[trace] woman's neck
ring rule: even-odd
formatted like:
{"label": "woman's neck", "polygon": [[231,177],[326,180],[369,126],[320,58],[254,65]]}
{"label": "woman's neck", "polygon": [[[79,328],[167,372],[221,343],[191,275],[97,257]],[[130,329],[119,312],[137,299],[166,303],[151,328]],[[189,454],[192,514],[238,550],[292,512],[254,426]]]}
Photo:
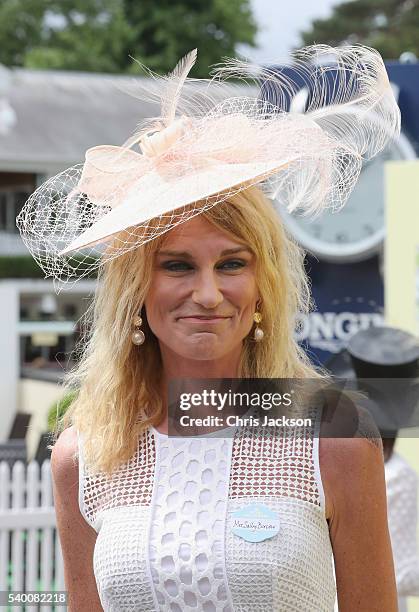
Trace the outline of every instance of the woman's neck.
{"label": "woman's neck", "polygon": [[240,349],[216,359],[212,360],[207,360],[189,359],[174,353],[166,348],[161,349],[162,365],[161,392],[164,404],[164,411],[165,417],[157,427],[160,432],[164,433],[168,433],[168,414],[167,401],[169,386],[170,382],[179,379],[209,379],[238,378],[239,367],[241,351],[241,346]]}

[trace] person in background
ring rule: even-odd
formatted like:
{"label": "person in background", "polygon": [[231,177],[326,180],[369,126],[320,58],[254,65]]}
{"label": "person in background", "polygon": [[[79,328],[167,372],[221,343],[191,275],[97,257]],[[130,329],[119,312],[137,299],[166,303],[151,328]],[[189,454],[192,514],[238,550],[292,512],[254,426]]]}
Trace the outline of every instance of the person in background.
{"label": "person in background", "polygon": [[393,553],[400,612],[407,612],[407,597],[412,596],[419,597],[419,558],[417,542],[418,494],[418,474],[394,448],[400,428],[411,428],[419,425],[419,395],[418,391],[419,363],[419,343],[417,338],[408,332],[390,326],[383,326],[359,331],[351,337],[347,349],[352,370],[345,371],[345,376],[358,378],[358,388],[367,392],[369,398],[366,404],[376,423],[382,436],[385,467],[388,521]]}
{"label": "person in background", "polygon": [[416,472],[400,454],[392,449],[396,438],[383,438],[384,450],[388,521],[394,561],[397,587],[399,599],[399,612],[408,612],[406,598],[412,596],[419,597],[419,559],[417,543],[418,493],[418,477]]}

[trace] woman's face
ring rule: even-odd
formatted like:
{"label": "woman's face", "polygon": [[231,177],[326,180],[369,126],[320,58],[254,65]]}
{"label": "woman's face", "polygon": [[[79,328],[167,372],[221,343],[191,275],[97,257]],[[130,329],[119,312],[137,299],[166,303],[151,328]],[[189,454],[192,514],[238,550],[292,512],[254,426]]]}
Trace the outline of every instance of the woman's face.
{"label": "woman's face", "polygon": [[252,328],[255,306],[259,296],[255,275],[255,257],[247,246],[216,227],[199,215],[169,231],[155,256],[151,286],[145,301],[146,314],[150,328],[157,337],[162,348],[167,348],[185,358],[200,360],[216,359],[238,349]]}

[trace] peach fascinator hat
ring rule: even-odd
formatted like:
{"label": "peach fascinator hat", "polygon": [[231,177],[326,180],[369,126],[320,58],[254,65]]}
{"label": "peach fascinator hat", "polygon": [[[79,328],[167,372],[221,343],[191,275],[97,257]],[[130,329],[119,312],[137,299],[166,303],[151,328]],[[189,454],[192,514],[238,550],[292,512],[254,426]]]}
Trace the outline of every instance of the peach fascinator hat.
{"label": "peach fascinator hat", "polygon": [[[196,49],[187,54],[168,76],[160,76],[146,69],[149,78],[136,97],[143,101],[159,103],[161,115],[143,120],[134,135],[121,146],[100,145],[86,150],[84,164],[72,167],[46,181],[31,195],[16,220],[22,239],[47,276],[54,278],[54,290],[88,275],[102,264],[147,242],[240,191],[256,184],[272,199],[272,205],[307,214],[317,214],[327,208],[339,209],[346,201],[358,178],[363,161],[377,155],[400,131],[400,115],[382,58],[376,50],[362,46],[331,47],[324,45],[315,45],[293,52],[290,66],[269,68],[232,58],[214,66],[210,79],[195,79],[187,77],[196,60]],[[310,94],[303,113],[293,111],[289,103],[304,85]],[[243,82],[255,85],[243,96]]]}

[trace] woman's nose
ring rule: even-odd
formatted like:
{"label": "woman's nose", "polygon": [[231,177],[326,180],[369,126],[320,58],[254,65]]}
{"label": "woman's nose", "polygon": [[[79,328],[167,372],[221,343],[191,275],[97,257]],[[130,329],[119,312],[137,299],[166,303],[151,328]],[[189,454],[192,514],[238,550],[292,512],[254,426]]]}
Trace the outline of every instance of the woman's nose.
{"label": "woman's nose", "polygon": [[203,271],[196,275],[196,282],[193,290],[192,297],[194,302],[201,305],[206,308],[214,308],[223,301],[223,295],[219,289],[216,276],[213,270],[208,271]]}

